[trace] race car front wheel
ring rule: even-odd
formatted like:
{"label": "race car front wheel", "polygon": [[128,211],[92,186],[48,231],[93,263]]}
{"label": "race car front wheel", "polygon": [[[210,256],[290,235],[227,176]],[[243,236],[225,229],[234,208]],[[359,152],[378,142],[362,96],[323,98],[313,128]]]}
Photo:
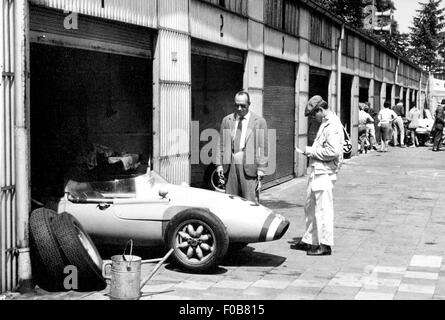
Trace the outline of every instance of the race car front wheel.
{"label": "race car front wheel", "polygon": [[226,228],[220,219],[210,212],[202,209],[188,209],[175,215],[167,226],[165,236],[165,241],[168,247],[174,249],[173,256],[174,262],[181,267],[189,271],[196,272],[201,272],[216,267],[223,258],[227,251],[229,243],[229,239]]}

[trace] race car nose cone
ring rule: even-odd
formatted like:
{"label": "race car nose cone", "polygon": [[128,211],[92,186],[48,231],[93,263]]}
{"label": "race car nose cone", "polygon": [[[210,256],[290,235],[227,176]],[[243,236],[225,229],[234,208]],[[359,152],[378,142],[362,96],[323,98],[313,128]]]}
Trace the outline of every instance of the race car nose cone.
{"label": "race car nose cone", "polygon": [[280,224],[275,233],[273,240],[277,240],[282,238],[287,231],[290,225],[290,222],[287,220],[283,220]]}
{"label": "race car nose cone", "polygon": [[290,223],[287,219],[282,216],[278,214],[270,214],[266,220],[261,231],[259,239],[260,242],[277,240],[282,238],[288,229],[290,225]]}

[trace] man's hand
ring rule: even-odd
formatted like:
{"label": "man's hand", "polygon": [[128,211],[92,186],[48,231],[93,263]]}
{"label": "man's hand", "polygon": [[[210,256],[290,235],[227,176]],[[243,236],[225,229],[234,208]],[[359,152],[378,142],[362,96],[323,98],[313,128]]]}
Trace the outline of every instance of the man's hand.
{"label": "man's hand", "polygon": [[257,177],[259,181],[263,180],[264,176],[265,176],[264,172],[260,171],[257,172]]}
{"label": "man's hand", "polygon": [[223,166],[219,165],[218,167],[217,165],[217,173],[220,177],[223,176],[224,176],[224,171]]}

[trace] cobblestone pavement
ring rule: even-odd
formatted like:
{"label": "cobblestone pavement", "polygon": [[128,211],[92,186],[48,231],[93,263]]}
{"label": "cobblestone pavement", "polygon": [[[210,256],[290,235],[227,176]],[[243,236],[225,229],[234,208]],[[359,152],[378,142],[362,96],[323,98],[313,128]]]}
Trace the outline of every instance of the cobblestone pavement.
{"label": "cobblestone pavement", "polygon": [[[445,265],[444,261],[445,235],[445,152],[433,153],[430,147],[400,149],[394,147],[387,153],[374,152],[349,159],[344,165],[334,192],[335,211],[335,243],[332,256],[310,257],[303,252],[291,248],[296,239],[302,235],[304,228],[304,205],[306,178],[300,178],[268,190],[262,194],[262,203],[291,219],[291,227],[283,239],[273,242],[252,244],[235,255],[229,256],[214,274],[186,274],[167,265],[144,287],[142,299],[166,300],[247,299],[281,300],[300,299],[310,300],[323,299],[445,299]],[[101,292],[87,293],[66,292],[50,294],[43,292],[15,297],[21,299],[108,299],[108,289]],[[150,272],[150,266],[143,266],[143,276]]]}

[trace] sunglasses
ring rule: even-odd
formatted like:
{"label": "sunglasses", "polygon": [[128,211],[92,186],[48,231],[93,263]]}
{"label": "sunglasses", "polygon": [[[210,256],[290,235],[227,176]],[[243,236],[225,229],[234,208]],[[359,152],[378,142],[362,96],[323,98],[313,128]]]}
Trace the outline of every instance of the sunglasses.
{"label": "sunglasses", "polygon": [[237,108],[241,107],[242,108],[247,108],[248,106],[244,104],[235,104],[234,106]]}

